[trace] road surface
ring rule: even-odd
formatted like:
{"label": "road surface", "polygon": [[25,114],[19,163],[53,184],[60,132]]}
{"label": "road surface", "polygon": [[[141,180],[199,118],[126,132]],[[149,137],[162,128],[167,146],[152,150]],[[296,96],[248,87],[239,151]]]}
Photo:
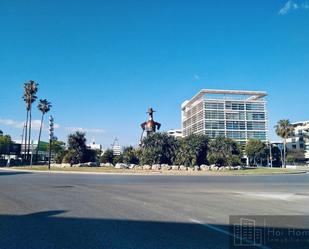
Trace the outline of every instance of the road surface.
{"label": "road surface", "polygon": [[229,231],[229,215],[309,215],[309,174],[265,176],[169,176],[89,175],[36,173],[6,171],[0,170],[0,249],[108,249],[220,249],[229,248],[229,242],[233,235]]}

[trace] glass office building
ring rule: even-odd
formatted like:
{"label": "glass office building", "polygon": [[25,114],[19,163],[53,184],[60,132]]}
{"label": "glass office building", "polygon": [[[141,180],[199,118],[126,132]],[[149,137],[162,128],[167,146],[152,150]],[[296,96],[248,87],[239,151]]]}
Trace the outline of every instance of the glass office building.
{"label": "glass office building", "polygon": [[268,122],[265,97],[267,96],[266,92],[248,91],[222,90],[215,90],[203,89],[190,100],[185,101],[182,105],[182,123],[183,135],[187,136],[190,134],[205,134],[211,138],[214,138],[218,136],[223,136],[231,138],[244,145],[248,139],[255,138],[265,142],[268,140]]}

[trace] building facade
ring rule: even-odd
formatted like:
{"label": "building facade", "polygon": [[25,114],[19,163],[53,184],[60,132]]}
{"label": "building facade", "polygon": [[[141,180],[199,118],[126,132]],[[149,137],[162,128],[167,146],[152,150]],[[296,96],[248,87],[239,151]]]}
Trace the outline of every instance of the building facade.
{"label": "building facade", "polygon": [[294,135],[292,138],[288,138],[287,141],[287,149],[290,151],[302,151],[303,153],[303,160],[307,162],[309,165],[309,121],[303,121],[299,122],[296,122],[292,124],[294,128]]}
{"label": "building facade", "polygon": [[268,121],[265,96],[267,96],[267,92],[247,91],[223,90],[215,90],[203,89],[190,100],[185,101],[181,106],[182,112],[182,124],[183,136],[187,136],[191,134],[204,134],[211,138],[214,138],[220,136],[231,138],[243,145],[250,139],[253,138],[266,142],[268,141]]}
{"label": "building facade", "polygon": [[168,130],[167,133],[168,135],[176,138],[180,138],[183,137],[183,134],[181,129],[170,129],[172,130]]}

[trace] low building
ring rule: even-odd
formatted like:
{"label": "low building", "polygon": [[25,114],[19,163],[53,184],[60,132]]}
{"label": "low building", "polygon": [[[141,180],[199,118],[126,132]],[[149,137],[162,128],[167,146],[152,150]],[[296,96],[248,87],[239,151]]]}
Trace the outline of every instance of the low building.
{"label": "low building", "polygon": [[183,134],[181,129],[170,129],[172,130],[168,130],[167,133],[167,134],[176,138],[180,138],[183,137]]}
{"label": "low building", "polygon": [[309,121],[301,121],[299,122],[292,123],[292,124],[294,128],[294,136],[292,137],[287,139],[287,149],[291,151],[302,151],[303,153],[303,159],[308,165],[309,163]]}
{"label": "low building", "polygon": [[102,145],[101,144],[97,144],[94,142],[90,143],[92,144],[87,144],[87,146],[89,149],[102,151]]}

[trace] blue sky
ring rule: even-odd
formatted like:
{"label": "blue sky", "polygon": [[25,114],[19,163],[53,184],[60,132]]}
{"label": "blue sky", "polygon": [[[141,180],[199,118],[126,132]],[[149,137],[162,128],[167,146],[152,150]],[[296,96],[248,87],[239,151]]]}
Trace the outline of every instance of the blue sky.
{"label": "blue sky", "polygon": [[[55,132],[58,137],[65,140],[68,133],[76,128],[83,128],[87,133],[88,141],[94,139],[108,147],[116,136],[122,145],[137,144],[141,131],[139,124],[147,118],[145,111],[150,106],[157,110],[155,118],[162,123],[162,130],[180,127],[180,106],[183,101],[191,97],[202,88],[261,90],[268,92],[270,127],[270,135],[274,138],[273,126],[279,119],[288,118],[292,121],[309,119],[308,99],[309,67],[309,1],[263,0],[257,1],[207,0],[175,1],[116,0],[110,1],[79,0],[69,1],[0,0],[0,82],[1,90],[0,129],[18,139],[21,133],[20,125],[25,118],[25,108],[21,99],[23,82],[31,79],[40,83],[39,98],[46,98],[54,104],[52,112],[59,127]],[[33,119],[39,119],[39,113],[35,110]],[[45,131],[44,138],[48,137]]]}

